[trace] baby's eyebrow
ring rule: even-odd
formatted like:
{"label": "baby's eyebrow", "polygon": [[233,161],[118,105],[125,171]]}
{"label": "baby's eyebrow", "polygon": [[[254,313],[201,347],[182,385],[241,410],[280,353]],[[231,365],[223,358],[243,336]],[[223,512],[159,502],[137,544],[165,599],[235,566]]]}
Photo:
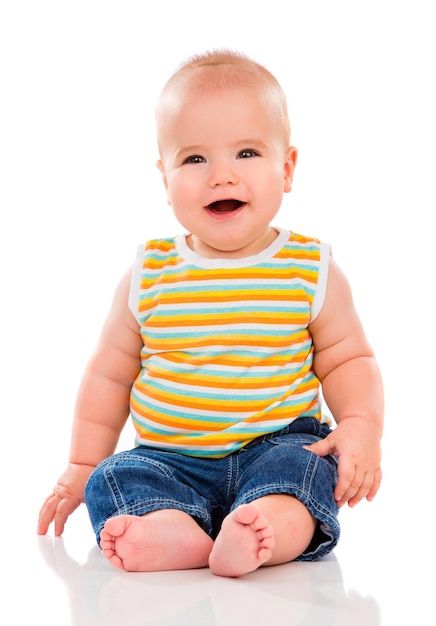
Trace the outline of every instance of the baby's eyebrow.
{"label": "baby's eyebrow", "polygon": [[201,154],[205,149],[205,147],[200,145],[191,145],[193,146],[188,146],[179,148],[176,150],[175,155],[177,157],[183,157],[189,155],[197,154]]}
{"label": "baby's eyebrow", "polygon": [[[245,138],[238,140],[231,145],[235,150],[239,150],[245,148],[249,148],[266,149],[267,145],[262,139],[258,138]],[[206,146],[198,144],[178,148],[175,153],[175,157],[180,158],[185,157],[189,155],[197,154],[201,155],[204,151],[208,150]]]}
{"label": "baby's eyebrow", "polygon": [[247,138],[245,139],[239,140],[234,144],[235,148],[252,147],[262,148],[266,148],[268,146],[267,145],[262,139],[258,138]]}

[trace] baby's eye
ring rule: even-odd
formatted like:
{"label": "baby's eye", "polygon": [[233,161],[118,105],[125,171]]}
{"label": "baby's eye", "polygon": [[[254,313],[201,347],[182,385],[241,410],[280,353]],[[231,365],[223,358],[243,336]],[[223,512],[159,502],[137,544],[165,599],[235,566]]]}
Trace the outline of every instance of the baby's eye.
{"label": "baby's eye", "polygon": [[205,160],[202,156],[198,155],[192,155],[184,159],[183,163],[190,163],[192,164],[203,163],[206,161]]}
{"label": "baby's eye", "polygon": [[244,149],[239,152],[237,158],[243,158],[241,159],[250,158],[254,156],[259,156],[259,153],[252,149]]}

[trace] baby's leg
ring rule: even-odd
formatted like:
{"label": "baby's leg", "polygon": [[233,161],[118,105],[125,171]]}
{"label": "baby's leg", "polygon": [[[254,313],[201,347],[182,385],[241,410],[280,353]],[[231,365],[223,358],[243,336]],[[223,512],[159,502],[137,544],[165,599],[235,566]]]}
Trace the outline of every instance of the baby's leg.
{"label": "baby's leg", "polygon": [[214,574],[233,577],[242,575],[254,570],[263,565],[273,565],[289,562],[301,554],[310,543],[316,527],[316,520],[299,500],[292,496],[283,494],[273,494],[258,499],[249,504],[242,505],[233,511],[224,521],[209,558],[209,566]]}
{"label": "baby's leg", "polygon": [[207,566],[209,555],[213,545],[213,541],[198,525],[192,517],[182,511],[171,509],[167,509],[149,513],[143,516],[121,515],[108,519],[100,535],[100,542],[103,554],[115,567],[129,571],[143,571],[143,572],[199,568]]}

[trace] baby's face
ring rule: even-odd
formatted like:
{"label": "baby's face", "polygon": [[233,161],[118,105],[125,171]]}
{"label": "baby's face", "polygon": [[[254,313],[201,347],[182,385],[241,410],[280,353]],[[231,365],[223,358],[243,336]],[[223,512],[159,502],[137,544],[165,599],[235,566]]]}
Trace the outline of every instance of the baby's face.
{"label": "baby's face", "polygon": [[192,234],[187,243],[197,252],[205,257],[242,257],[255,254],[270,244],[274,234],[269,224],[280,208],[284,192],[290,191],[297,153],[295,148],[286,147],[281,124],[277,120],[278,110],[273,98],[252,87],[238,88],[230,87],[201,95],[193,93],[173,102],[159,117],[158,129],[161,158],[158,163],[167,191],[168,201],[181,225]]}

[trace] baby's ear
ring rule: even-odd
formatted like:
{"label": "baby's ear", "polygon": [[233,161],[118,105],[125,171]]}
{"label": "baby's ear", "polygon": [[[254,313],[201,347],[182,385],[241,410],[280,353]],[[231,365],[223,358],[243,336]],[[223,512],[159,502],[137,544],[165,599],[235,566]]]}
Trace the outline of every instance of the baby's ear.
{"label": "baby's ear", "polygon": [[156,161],[156,165],[159,170],[161,173],[164,185],[166,189],[168,188],[167,181],[163,164],[161,159],[159,159]]}
{"label": "baby's ear", "polygon": [[159,159],[155,162],[157,167],[161,173],[163,183],[167,192],[167,202],[171,207],[171,203],[168,190],[168,185],[164,167],[161,159]]}
{"label": "baby's ear", "polygon": [[296,166],[298,153],[296,147],[290,146],[287,151],[286,156],[284,167],[284,192],[290,192],[292,188],[292,184],[295,167]]}

